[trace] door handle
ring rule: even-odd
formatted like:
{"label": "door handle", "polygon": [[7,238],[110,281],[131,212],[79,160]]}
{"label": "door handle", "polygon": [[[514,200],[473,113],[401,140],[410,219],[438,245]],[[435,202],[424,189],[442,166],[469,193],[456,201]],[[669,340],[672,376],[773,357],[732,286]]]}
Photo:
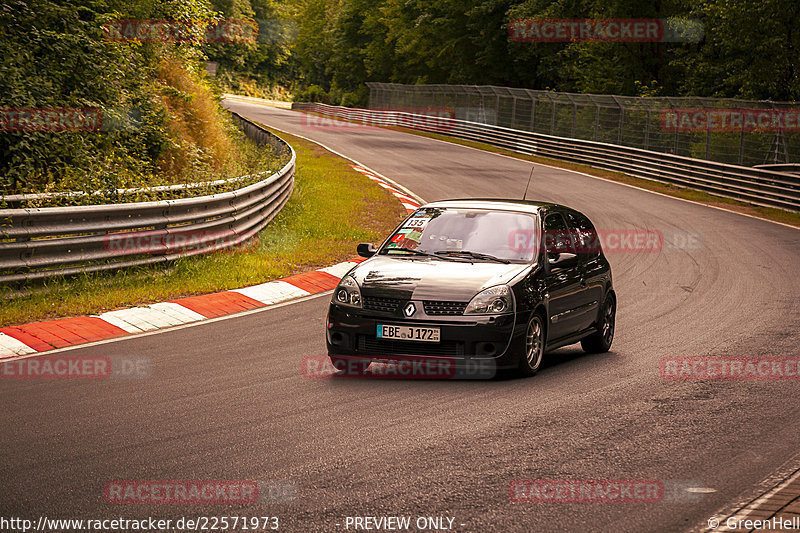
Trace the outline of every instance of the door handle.
{"label": "door handle", "polygon": [[585,288],[587,285],[585,278],[581,278],[580,280],[580,284],[581,288]]}

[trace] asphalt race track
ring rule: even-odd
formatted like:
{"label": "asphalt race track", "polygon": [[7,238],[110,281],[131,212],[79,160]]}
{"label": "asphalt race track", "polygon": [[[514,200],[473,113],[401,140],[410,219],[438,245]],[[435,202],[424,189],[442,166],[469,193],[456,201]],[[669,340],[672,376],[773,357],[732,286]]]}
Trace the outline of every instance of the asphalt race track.
{"label": "asphalt race track", "polygon": [[[586,213],[599,229],[658,229],[678,244],[658,253],[609,253],[619,304],[613,352],[591,356],[572,346],[550,354],[538,376],[526,380],[466,381],[306,378],[299,372],[302,357],[324,355],[324,324],[328,295],[233,318],[74,350],[70,354],[149,357],[153,373],[144,380],[0,380],[2,413],[0,505],[4,515],[61,518],[220,516],[279,516],[281,531],[345,531],[346,516],[455,516],[455,531],[684,531],[706,520],[721,507],[752,492],[756,484],[794,460],[800,441],[800,398],[797,381],[676,381],[661,379],[659,361],[672,356],[798,356],[800,315],[800,231],[553,168],[537,166],[528,198],[567,204]],[[528,163],[404,133],[366,127],[323,126],[301,113],[250,104],[227,104],[249,118],[315,139],[397,181],[428,201],[459,197],[521,197],[530,167]],[[111,480],[284,480],[299,487],[297,498],[290,503],[261,503],[247,507],[110,505],[103,500],[103,486]],[[650,479],[662,481],[670,496],[660,503],[531,504],[510,502],[509,482],[516,479]],[[686,492],[689,487],[714,488],[708,495]],[[680,246],[685,235],[694,235],[694,246]]]}

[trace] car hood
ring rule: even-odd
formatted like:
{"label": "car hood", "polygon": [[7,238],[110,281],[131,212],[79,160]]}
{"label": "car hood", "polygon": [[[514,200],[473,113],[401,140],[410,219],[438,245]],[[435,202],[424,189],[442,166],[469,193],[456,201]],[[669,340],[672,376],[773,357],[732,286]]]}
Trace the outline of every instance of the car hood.
{"label": "car hood", "polygon": [[350,273],[358,283],[364,296],[368,296],[420,300],[461,301],[465,303],[483,289],[508,282],[531,266],[527,264],[507,264],[488,262],[451,261],[428,258],[401,258],[381,256],[375,256],[361,264]]}

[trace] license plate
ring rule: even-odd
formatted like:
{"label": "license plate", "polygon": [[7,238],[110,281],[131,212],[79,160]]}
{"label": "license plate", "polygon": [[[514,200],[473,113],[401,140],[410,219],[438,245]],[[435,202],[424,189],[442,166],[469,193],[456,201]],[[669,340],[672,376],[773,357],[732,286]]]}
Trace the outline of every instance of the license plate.
{"label": "license plate", "polygon": [[382,339],[402,340],[426,342],[440,342],[440,328],[418,327],[413,326],[383,325],[378,324],[377,327],[377,338]]}

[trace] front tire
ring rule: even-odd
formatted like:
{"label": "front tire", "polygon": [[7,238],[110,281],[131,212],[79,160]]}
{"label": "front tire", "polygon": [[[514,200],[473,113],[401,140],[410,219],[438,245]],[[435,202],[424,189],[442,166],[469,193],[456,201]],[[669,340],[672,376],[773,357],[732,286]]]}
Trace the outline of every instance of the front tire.
{"label": "front tire", "polygon": [[527,326],[522,352],[519,358],[518,374],[524,377],[534,376],[542,364],[545,346],[545,332],[544,323],[541,315],[537,313],[532,316]]}
{"label": "front tire", "polygon": [[581,340],[581,347],[588,353],[604,353],[609,351],[613,342],[615,327],[616,300],[613,293],[607,297],[602,309],[602,314],[599,321],[597,332]]}

